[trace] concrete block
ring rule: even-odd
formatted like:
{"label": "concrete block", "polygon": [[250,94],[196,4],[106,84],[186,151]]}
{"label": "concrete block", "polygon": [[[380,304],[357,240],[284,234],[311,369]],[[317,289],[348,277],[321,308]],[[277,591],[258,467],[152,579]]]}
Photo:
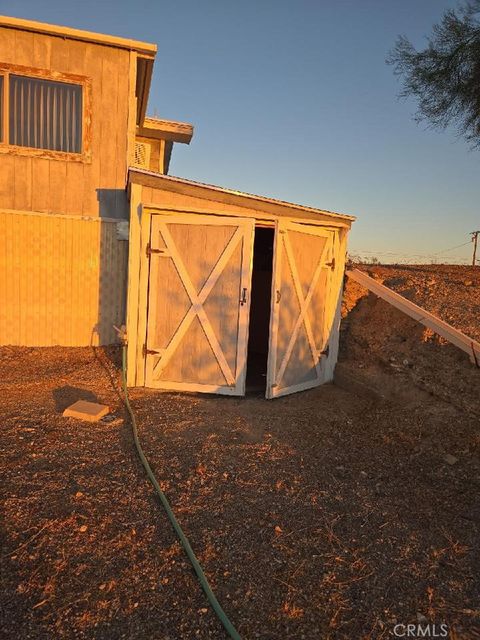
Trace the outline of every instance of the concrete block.
{"label": "concrete block", "polygon": [[79,400],[64,410],[63,415],[65,417],[71,417],[82,420],[92,422],[98,421],[101,418],[110,412],[109,407],[105,405],[82,400]]}

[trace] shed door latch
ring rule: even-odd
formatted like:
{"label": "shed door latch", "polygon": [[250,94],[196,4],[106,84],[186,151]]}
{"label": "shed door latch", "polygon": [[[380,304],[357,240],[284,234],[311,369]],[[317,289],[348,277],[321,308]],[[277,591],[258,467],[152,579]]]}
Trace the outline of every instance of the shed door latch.
{"label": "shed door latch", "polygon": [[148,349],[146,344],[143,344],[142,351],[143,356],[144,358],[148,355],[155,355],[160,353],[159,351]]}
{"label": "shed door latch", "polygon": [[150,243],[148,243],[146,247],[146,256],[149,257],[153,254],[160,254],[164,253],[164,250],[160,249],[156,249],[152,248]]}

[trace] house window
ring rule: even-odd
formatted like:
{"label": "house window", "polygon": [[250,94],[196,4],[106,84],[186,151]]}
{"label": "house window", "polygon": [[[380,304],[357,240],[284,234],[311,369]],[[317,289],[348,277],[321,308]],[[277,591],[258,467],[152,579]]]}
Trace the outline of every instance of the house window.
{"label": "house window", "polygon": [[0,62],[0,154],[8,154],[87,163],[91,163],[92,121],[92,92],[91,79],[84,76],[52,70],[39,69]]}
{"label": "house window", "polygon": [[72,153],[82,153],[82,85],[11,74],[9,78],[9,144],[36,149],[42,149]]}

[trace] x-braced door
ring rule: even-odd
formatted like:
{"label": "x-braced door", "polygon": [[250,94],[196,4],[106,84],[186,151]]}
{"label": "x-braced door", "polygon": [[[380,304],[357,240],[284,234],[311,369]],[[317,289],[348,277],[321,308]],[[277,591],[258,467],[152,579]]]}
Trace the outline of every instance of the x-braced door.
{"label": "x-braced door", "polygon": [[150,260],[146,351],[146,386],[175,390],[182,390],[243,396],[245,390],[246,363],[254,225],[254,220],[232,217],[183,214],[175,215],[159,214],[152,216],[150,244],[148,249]]}
{"label": "x-braced door", "polygon": [[335,267],[334,250],[334,232],[316,227],[282,220],[277,223],[275,239],[272,290],[272,299],[266,397],[271,398],[292,393],[320,385],[325,381],[325,360],[328,356],[329,330],[331,326],[330,292],[333,272]]}

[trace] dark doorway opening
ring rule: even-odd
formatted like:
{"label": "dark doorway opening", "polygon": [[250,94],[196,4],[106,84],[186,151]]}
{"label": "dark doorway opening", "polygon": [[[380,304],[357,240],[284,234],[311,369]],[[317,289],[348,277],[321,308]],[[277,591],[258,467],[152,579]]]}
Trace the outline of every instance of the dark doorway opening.
{"label": "dark doorway opening", "polygon": [[256,227],[255,232],[253,258],[252,283],[247,364],[246,387],[247,392],[254,391],[265,391],[268,355],[271,305],[271,294],[273,261],[274,229],[268,228]]}

